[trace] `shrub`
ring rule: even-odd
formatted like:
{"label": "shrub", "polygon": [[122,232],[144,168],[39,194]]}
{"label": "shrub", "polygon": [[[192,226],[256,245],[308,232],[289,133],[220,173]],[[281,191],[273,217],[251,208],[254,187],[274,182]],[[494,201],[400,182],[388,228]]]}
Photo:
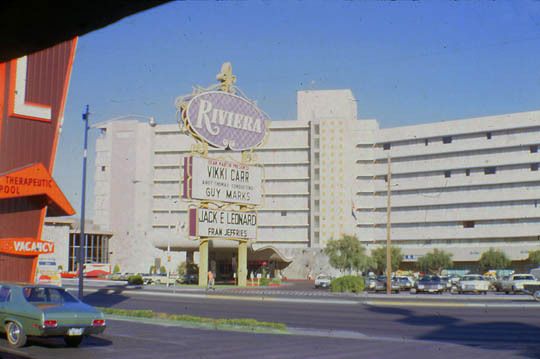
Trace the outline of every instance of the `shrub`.
{"label": "shrub", "polygon": [[161,266],[160,269],[160,274],[166,274],[167,272],[167,270],[165,266]]}
{"label": "shrub", "polygon": [[128,284],[133,285],[142,285],[143,283],[143,279],[141,275],[132,275],[128,277]]}
{"label": "shrub", "polygon": [[365,286],[364,284],[364,280],[362,277],[350,275],[345,276],[341,277],[331,280],[331,292],[346,292],[359,293],[363,291]]}
{"label": "shrub", "polygon": [[119,273],[120,273],[120,268],[118,264],[117,263],[114,267],[113,272],[114,274]]}
{"label": "shrub", "polygon": [[260,279],[260,286],[268,286],[270,283],[270,279],[265,277],[264,277]]}
{"label": "shrub", "polygon": [[275,284],[280,285],[281,283],[281,279],[276,277],[272,279],[270,283],[273,284]]}

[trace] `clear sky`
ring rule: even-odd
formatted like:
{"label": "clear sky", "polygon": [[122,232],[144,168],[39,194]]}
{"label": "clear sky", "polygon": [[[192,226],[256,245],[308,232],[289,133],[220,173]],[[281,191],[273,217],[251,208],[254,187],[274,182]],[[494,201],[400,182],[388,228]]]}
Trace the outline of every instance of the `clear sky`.
{"label": "clear sky", "polygon": [[[351,89],[358,100],[359,118],[377,118],[383,128],[421,123],[534,110],[540,110],[540,2],[516,1],[482,1],[460,2],[427,1],[407,2],[333,1],[299,1],[191,2],[172,2],[131,17],[79,38],[55,169],[55,177],[75,208],[80,212],[83,134],[82,112],[85,105],[90,104],[92,124],[126,114],[154,116],[159,124],[175,122],[174,98],[192,91],[192,85],[212,85],[223,61],[230,61],[238,78],[237,85],[275,120],[296,119],[296,90]],[[91,133],[89,144],[90,159],[87,192],[87,218],[92,218],[93,156],[96,133]]]}

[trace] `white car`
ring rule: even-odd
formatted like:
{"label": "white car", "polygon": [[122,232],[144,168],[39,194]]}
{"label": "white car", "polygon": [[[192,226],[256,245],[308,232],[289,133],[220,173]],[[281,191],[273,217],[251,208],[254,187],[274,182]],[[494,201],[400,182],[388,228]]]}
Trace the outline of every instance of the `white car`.
{"label": "white car", "polygon": [[315,280],[315,288],[329,288],[331,283],[332,277],[324,274],[321,274],[317,276]]}
{"label": "white car", "polygon": [[540,283],[533,275],[529,274],[513,274],[510,279],[512,286],[512,292],[523,292],[524,290],[524,285],[531,285],[540,284]]}
{"label": "white car", "polygon": [[462,277],[458,284],[458,292],[461,293],[470,292],[487,294],[491,284],[490,281],[485,278],[482,275],[470,274]]}

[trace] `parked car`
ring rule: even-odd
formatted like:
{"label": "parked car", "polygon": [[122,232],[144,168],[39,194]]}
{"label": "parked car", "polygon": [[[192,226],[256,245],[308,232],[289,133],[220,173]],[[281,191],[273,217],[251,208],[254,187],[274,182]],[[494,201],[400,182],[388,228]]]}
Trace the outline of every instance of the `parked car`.
{"label": "parked car", "polygon": [[196,274],[184,274],[184,275],[178,278],[177,281],[178,283],[185,284],[198,284],[198,275]]}
{"label": "parked car", "polygon": [[[378,276],[376,282],[374,291],[378,292],[379,291],[386,291],[387,289],[387,285],[386,276]],[[391,291],[397,293],[399,293],[400,289],[400,284],[398,280],[395,277],[391,279]]]}
{"label": "parked car", "polygon": [[458,293],[463,293],[467,292],[480,293],[487,294],[487,292],[490,288],[491,282],[481,275],[475,274],[468,274],[463,277],[460,281],[458,287]]}
{"label": "parked car", "polygon": [[509,292],[511,289],[511,283],[509,283],[510,277],[511,276],[503,276],[494,281],[492,284],[494,288],[497,292],[508,290]]}
{"label": "parked car", "polygon": [[169,275],[168,277],[166,273],[161,273],[159,274],[154,274],[149,276],[143,277],[143,280],[147,280],[145,284],[166,284],[173,285],[177,282],[178,276],[176,275]]}
{"label": "parked car", "polygon": [[332,279],[333,278],[328,275],[323,274],[320,274],[316,277],[315,282],[315,288],[329,288]]}
{"label": "parked car", "polygon": [[397,282],[398,281],[400,290],[410,290],[414,285],[413,281],[408,277],[406,276],[400,276],[396,277]]}
{"label": "parked car", "polygon": [[452,285],[452,284],[449,277],[447,276],[440,276],[441,281],[445,287],[444,290],[447,291],[451,291]]}
{"label": "parked car", "polygon": [[376,289],[377,278],[373,276],[370,276],[366,278],[365,283],[365,287],[367,291],[375,291]]}
{"label": "parked car", "polygon": [[511,292],[513,293],[520,292],[524,292],[524,285],[535,285],[540,283],[533,275],[529,274],[512,274],[507,282],[503,281],[503,289],[507,294]]}
{"label": "parked car", "polygon": [[63,288],[49,285],[0,283],[0,324],[0,331],[5,332],[9,345],[17,348],[25,345],[29,336],[44,337],[63,337],[67,346],[74,347],[79,346],[85,335],[103,333],[106,327],[106,323],[103,313],[89,305],[82,303]]}
{"label": "parked car", "polygon": [[416,287],[416,292],[418,293],[422,292],[433,293],[443,293],[446,289],[446,284],[441,281],[440,277],[428,275],[423,277],[417,282]]}

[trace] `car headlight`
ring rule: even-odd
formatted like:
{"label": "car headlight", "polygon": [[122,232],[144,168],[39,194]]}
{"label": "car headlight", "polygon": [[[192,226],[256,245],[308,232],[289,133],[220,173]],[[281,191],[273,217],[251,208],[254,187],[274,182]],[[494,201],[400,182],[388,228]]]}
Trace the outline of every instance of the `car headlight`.
{"label": "car headlight", "polygon": [[424,289],[424,285],[418,285],[419,290],[420,289]]}
{"label": "car headlight", "polygon": [[523,289],[523,284],[521,283],[517,283],[516,285],[515,283],[515,288],[518,289]]}

